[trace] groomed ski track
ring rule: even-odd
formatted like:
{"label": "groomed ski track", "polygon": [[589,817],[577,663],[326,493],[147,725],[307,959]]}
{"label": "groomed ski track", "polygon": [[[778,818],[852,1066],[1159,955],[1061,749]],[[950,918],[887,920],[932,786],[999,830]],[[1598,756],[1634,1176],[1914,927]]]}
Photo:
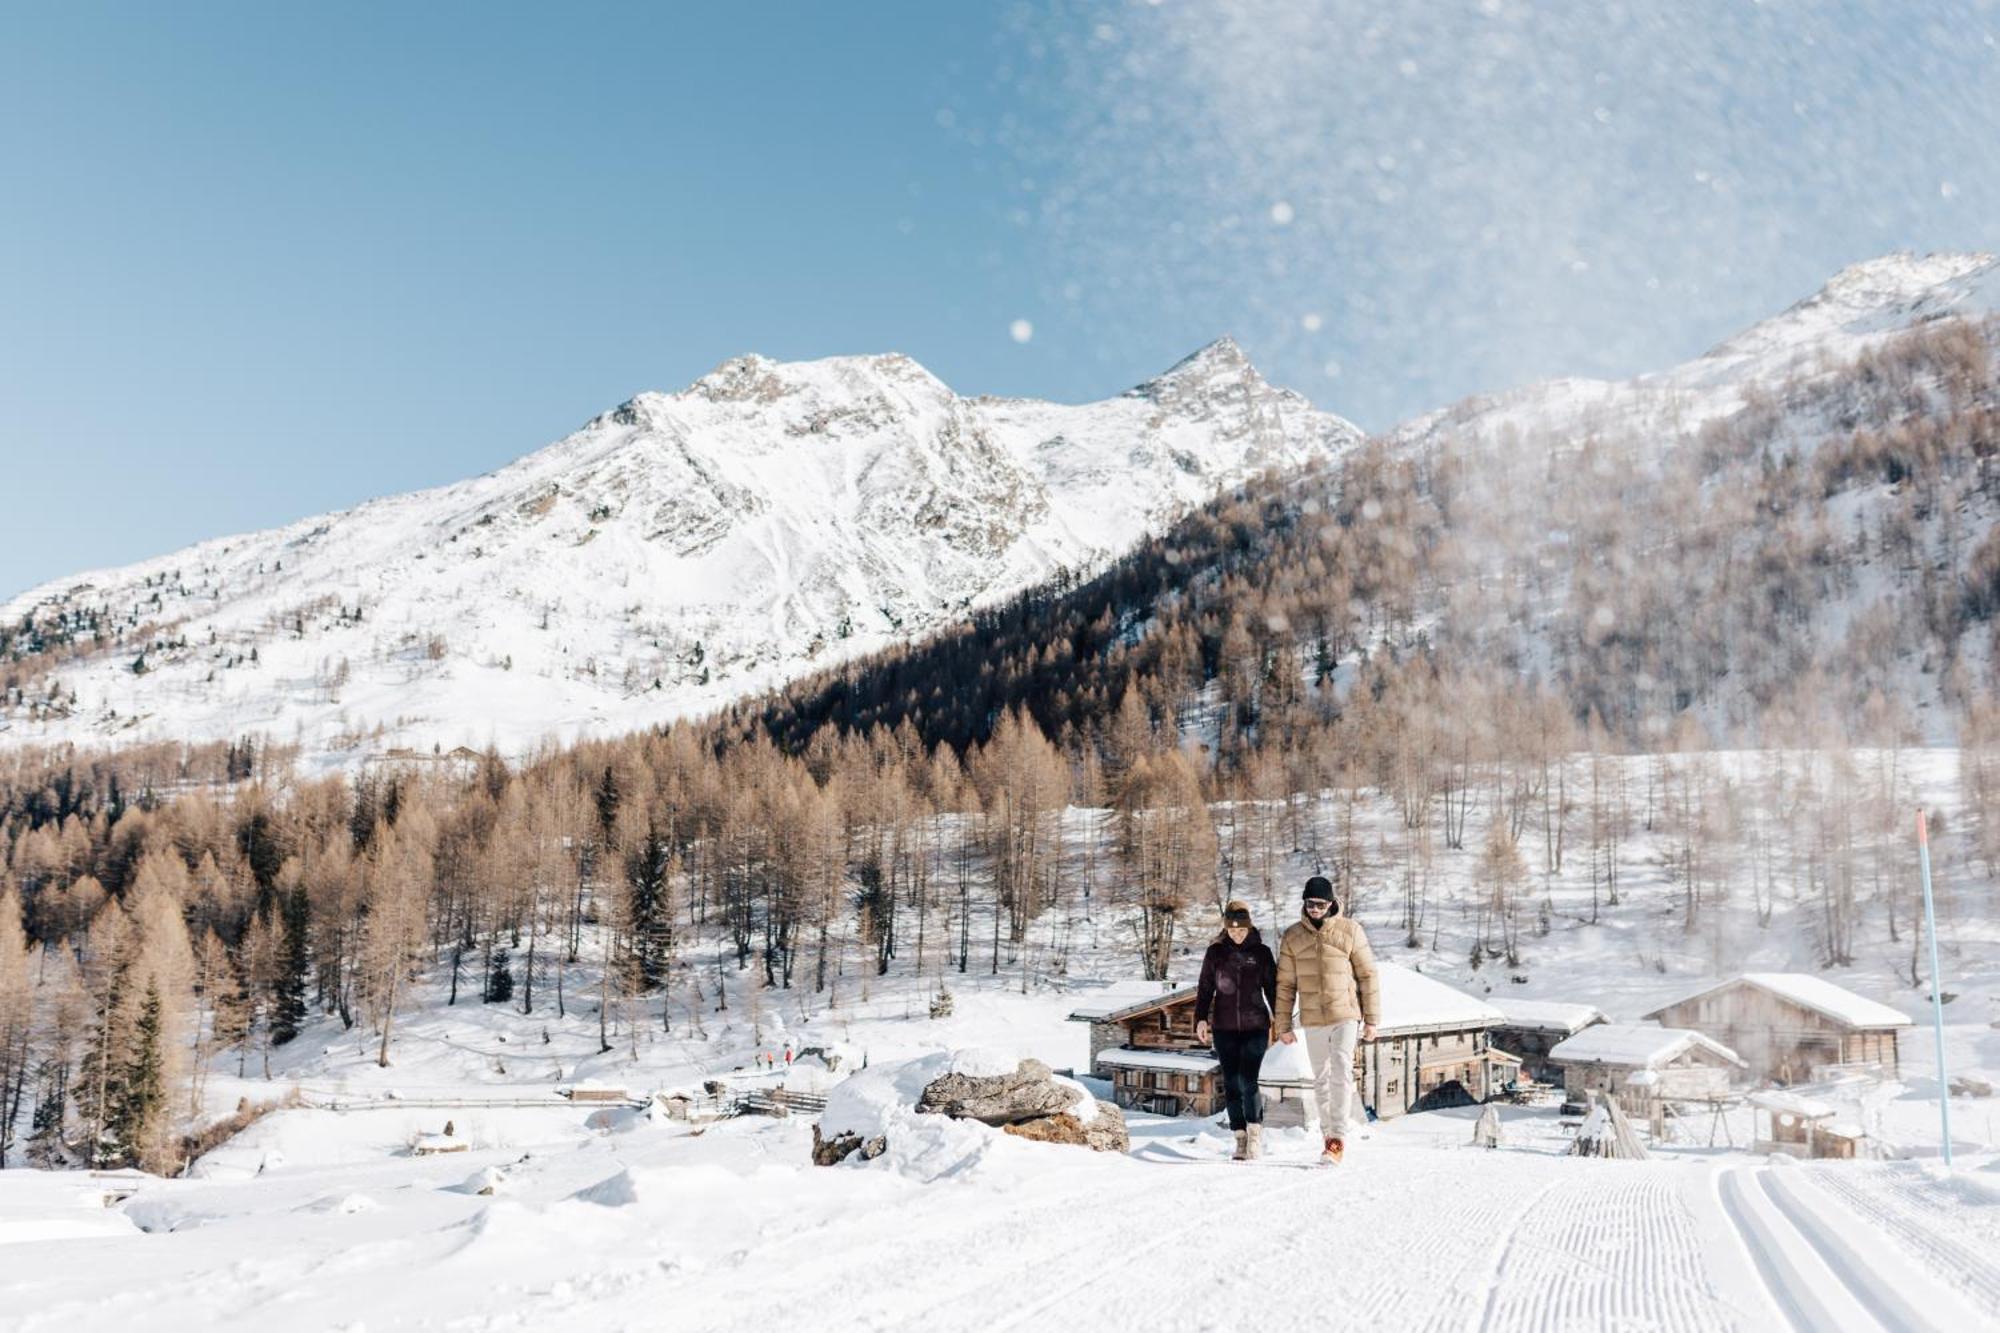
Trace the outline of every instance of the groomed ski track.
{"label": "groomed ski track", "polygon": [[[603,1141],[578,1150],[302,1167],[260,1181],[159,1181],[147,1186],[139,1216],[148,1235],[7,1245],[15,1312],[0,1308],[0,1330],[111,1328],[142,1312],[160,1329],[320,1327],[499,1329],[555,1327],[838,1330],[1221,1329],[1549,1333],[1554,1330],[1953,1330],[2000,1328],[2000,1256],[1988,1242],[2000,1215],[1983,1182],[1936,1180],[1912,1163],[1767,1165],[1758,1159],[1609,1161],[1364,1140],[1341,1167],[1317,1167],[1297,1140],[1265,1165],[1228,1163],[1220,1137],[1143,1131],[1130,1160],[1059,1148],[986,1156],[923,1184],[881,1164],[810,1167],[803,1124],[734,1120],[700,1134]],[[489,1159],[507,1171],[501,1198],[468,1195],[460,1182]],[[1925,1208],[1958,1190],[1955,1209]]]}
{"label": "groomed ski track", "polygon": [[[784,1235],[742,1263],[743,1275],[766,1292],[757,1303],[772,1318],[865,1329],[1214,1328],[1401,1330],[1575,1330],[1966,1329],[1996,1326],[2000,1306],[1978,1306],[1952,1287],[1944,1265],[1963,1257],[1941,1244],[1926,1252],[1930,1265],[1886,1238],[1872,1221],[1809,1182],[1816,1170],[1532,1158],[1365,1145],[1342,1167],[1272,1170],[1305,1162],[1237,1164],[1153,1143],[1122,1169],[985,1186],[976,1181],[935,1183],[891,1208],[854,1214],[837,1226]],[[731,1327],[737,1296],[713,1275],[646,1291],[703,1327]],[[749,1277],[780,1254],[784,1280],[774,1287]],[[636,1319],[639,1306],[615,1299],[605,1316]]]}

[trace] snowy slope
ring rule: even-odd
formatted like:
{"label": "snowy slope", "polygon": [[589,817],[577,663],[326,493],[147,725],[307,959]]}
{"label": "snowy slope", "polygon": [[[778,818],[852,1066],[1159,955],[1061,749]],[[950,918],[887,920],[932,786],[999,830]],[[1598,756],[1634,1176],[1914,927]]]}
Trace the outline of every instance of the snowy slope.
{"label": "snowy slope", "polygon": [[1476,396],[1409,420],[1390,432],[1391,438],[1411,447],[1451,438],[1500,447],[1537,437],[1642,433],[1682,436],[1744,407],[1746,389],[1773,386],[1795,371],[1808,371],[1818,363],[1850,359],[1869,345],[1919,323],[1951,315],[1977,316],[2000,309],[2000,258],[1985,253],[1914,254],[1899,252],[1848,266],[1814,294],[1681,366],[1623,381],[1560,378],[1493,395]]}
{"label": "snowy slope", "polygon": [[729,361],[678,394],[644,393],[557,443],[486,476],[43,586],[0,604],[0,626],[34,621],[59,655],[97,631],[121,636],[54,670],[56,706],[44,682],[25,700],[0,700],[0,743],[227,738],[261,732],[322,757],[493,742],[517,754],[544,737],[620,732],[721,704],[819,666],[948,623],[974,607],[1117,554],[1182,511],[1254,472],[1338,453],[1360,437],[1352,425],[1268,384],[1226,338],[1117,399],[1081,406],[960,396],[900,354],[783,364],[752,356]]}
{"label": "snowy slope", "polygon": [[1586,1161],[1526,1140],[1538,1111],[1502,1111],[1512,1147],[1471,1152],[1469,1119],[1436,1123],[1405,1142],[1400,1122],[1338,1170],[1303,1167],[1307,1145],[1285,1139],[1265,1166],[1231,1165],[1219,1132],[1138,1117],[1132,1157],[1028,1144],[967,1126],[987,1147],[954,1177],[923,1184],[881,1166],[813,1168],[804,1122],[748,1118],[690,1134],[687,1127],[625,1120],[593,1132],[576,1111],[530,1112],[465,1155],[412,1160],[387,1134],[338,1162],[302,1150],[378,1128],[384,1114],[289,1113],[264,1136],[273,1166],[250,1181],[156,1180],[111,1210],[77,1177],[10,1172],[0,1180],[0,1216],[11,1219],[0,1324],[27,1329],[127,1328],[139,1308],[157,1328],[419,1328],[960,1329],[1571,1330],[1978,1329],[1995,1319],[1991,1172],[1938,1181],[1911,1163],[1777,1167],[1748,1161]]}
{"label": "snowy slope", "polygon": [[[1577,705],[1656,728],[1685,713],[1715,736],[1753,737],[1771,702],[1807,674],[1830,678],[1846,693],[1827,696],[1836,714],[1853,717],[1872,692],[1891,702],[1929,742],[1949,743],[1965,685],[1945,682],[1948,667],[1970,682],[1991,679],[1992,643],[1977,614],[1956,615],[1977,575],[1967,556],[2000,519],[2000,502],[1973,483],[1975,450],[1957,443],[1999,404],[2000,260],[1982,254],[1891,255],[1842,270],[1819,292],[1685,364],[1621,382],[1562,379],[1468,400],[1395,427],[1385,444],[1450,480],[1450,540],[1441,546],[1436,599],[1418,610],[1430,639],[1468,662],[1505,662],[1517,675],[1566,682]],[[1938,462],[1897,474],[1881,441],[1915,436]],[[1986,348],[1983,367],[1935,351],[1956,339]],[[1922,606],[1952,608],[1926,622]]]}

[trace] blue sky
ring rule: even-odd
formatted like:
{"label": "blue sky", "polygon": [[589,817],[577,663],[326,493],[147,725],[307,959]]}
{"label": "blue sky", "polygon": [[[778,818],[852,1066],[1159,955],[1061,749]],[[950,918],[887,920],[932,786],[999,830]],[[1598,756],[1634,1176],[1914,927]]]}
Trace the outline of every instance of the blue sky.
{"label": "blue sky", "polygon": [[1929,7],[1918,24],[1887,4],[1688,5],[1671,21],[1613,4],[1518,6],[1474,0],[1387,20],[1356,0],[1226,5],[1041,3],[668,6],[97,4],[10,6],[0,27],[0,596],[63,575],[491,469],[645,388],[674,389],[740,351],[790,358],[894,349],[909,352],[958,389],[1082,400],[1119,391],[1222,332],[1235,333],[1270,376],[1374,428],[1463,394],[1556,373],[1625,374],[1684,357],[1810,290],[1841,264],[1886,250],[1991,247],[2000,224],[1992,13],[1976,0]]}

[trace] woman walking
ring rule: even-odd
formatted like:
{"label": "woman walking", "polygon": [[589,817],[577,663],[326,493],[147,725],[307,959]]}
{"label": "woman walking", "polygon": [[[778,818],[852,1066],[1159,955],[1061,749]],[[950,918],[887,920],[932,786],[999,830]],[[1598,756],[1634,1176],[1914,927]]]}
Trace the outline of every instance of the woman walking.
{"label": "woman walking", "polygon": [[1235,1136],[1234,1160],[1249,1160],[1260,1156],[1262,1109],[1258,1086],[1260,1068],[1269,1042],[1277,983],[1277,962],[1253,925],[1247,904],[1233,899],[1224,908],[1224,928],[1207,949],[1200,974],[1195,1014],[1197,1039],[1211,1043],[1221,1067],[1228,1119]]}

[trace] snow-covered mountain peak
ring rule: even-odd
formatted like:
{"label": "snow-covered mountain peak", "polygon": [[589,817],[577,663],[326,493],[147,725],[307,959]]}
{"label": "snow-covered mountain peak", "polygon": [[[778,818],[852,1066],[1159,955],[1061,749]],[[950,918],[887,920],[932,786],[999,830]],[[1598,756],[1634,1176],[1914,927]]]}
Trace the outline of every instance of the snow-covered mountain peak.
{"label": "snow-covered mountain peak", "polygon": [[1268,390],[1266,381],[1233,338],[1225,335],[1204,346],[1175,364],[1163,373],[1128,390],[1128,396],[1143,398],[1168,406],[1222,392],[1226,394],[1246,385]]}
{"label": "snow-covered mountain peak", "polygon": [[[1388,436],[1410,444],[1450,439],[1487,448],[1512,448],[1523,440],[1577,441],[1587,436],[1672,440],[1741,410],[1749,390],[1777,391],[1793,376],[1825,373],[1873,344],[1926,321],[1954,315],[1974,316],[2000,310],[2000,259],[1984,253],[1894,253],[1845,267],[1813,294],[1681,365],[1619,381],[1563,377],[1470,398],[1401,423]],[[1539,447],[1524,455],[1531,464],[1543,454]]]}
{"label": "snow-covered mountain peak", "polygon": [[1139,392],[1077,407],[1020,399],[962,398],[909,356],[890,354],[791,362],[736,356],[677,393],[642,392],[564,439],[481,477],[260,533],[211,541],[143,564],[49,584],[0,604],[0,625],[50,655],[49,678],[33,697],[0,698],[0,743],[299,736],[309,755],[347,762],[382,748],[496,744],[518,753],[545,737],[618,732],[719,705],[846,657],[935,628],[1056,574],[1099,564],[1250,474],[1332,455],[1360,440],[1354,426],[1268,384],[1227,339],[1202,350]]}
{"label": "snow-covered mountain peak", "polygon": [[1920,319],[1948,313],[1972,313],[1991,309],[2000,295],[2000,265],[1991,253],[1947,252],[1922,255],[1901,251],[1852,264],[1835,274],[1819,291],[1718,345],[1704,356],[1708,360],[1760,357],[1778,351],[1806,349],[1833,336],[1870,334],[1905,326]]}
{"label": "snow-covered mountain peak", "polygon": [[873,396],[894,392],[924,398],[951,397],[951,390],[917,361],[901,353],[828,357],[809,361],[781,362],[752,353],[727,360],[672,398],[702,400],[713,403],[769,404],[801,394],[825,401]]}

